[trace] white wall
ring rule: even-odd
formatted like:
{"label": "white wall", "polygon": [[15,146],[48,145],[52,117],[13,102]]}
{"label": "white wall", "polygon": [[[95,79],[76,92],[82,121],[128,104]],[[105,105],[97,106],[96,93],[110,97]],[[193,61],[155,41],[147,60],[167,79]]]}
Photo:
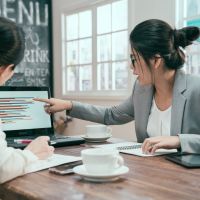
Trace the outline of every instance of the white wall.
{"label": "white wall", "polygon": [[135,23],[139,23],[145,20],[150,19],[160,19],[165,21],[174,26],[175,22],[175,1],[177,0],[135,0]]}
{"label": "white wall", "polygon": [[[129,8],[129,16],[133,29],[136,24],[148,19],[156,18],[164,20],[173,26],[174,26],[175,22],[175,0],[130,0],[131,5]],[[84,6],[85,2],[94,3],[96,1],[82,0],[53,0],[53,39],[54,39],[53,43],[54,49],[53,47],[54,71],[54,90],[56,98],[60,98],[61,90],[60,85],[58,84],[61,77],[61,70],[60,72],[61,64],[61,13],[72,10],[81,5]],[[120,137],[126,139],[136,140],[134,128],[134,122],[125,125],[113,126],[113,135],[116,137]],[[66,134],[70,135],[83,134],[85,130],[84,129],[85,125],[91,123],[91,122],[84,121],[76,119],[73,119],[73,122],[69,123],[68,127],[66,130]],[[121,100],[104,101],[92,100],[86,100],[88,99],[80,101],[90,103],[92,104],[109,106],[118,104]]]}

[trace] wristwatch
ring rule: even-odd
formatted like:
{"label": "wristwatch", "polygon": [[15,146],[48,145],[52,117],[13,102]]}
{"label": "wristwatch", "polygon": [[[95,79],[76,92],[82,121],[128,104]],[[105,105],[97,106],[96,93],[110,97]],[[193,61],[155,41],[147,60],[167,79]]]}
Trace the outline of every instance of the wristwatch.
{"label": "wristwatch", "polygon": [[[66,115],[69,116],[72,109],[72,108],[68,110],[66,110]],[[71,101],[72,106],[73,108],[73,105]]]}
{"label": "wristwatch", "polygon": [[71,108],[70,110],[66,110],[66,115],[69,116],[71,111]]}

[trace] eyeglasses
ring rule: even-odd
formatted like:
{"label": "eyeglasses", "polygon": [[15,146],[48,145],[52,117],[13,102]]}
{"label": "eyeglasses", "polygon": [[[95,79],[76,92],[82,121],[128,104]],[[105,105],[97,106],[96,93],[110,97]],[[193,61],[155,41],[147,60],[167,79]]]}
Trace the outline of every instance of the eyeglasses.
{"label": "eyeglasses", "polygon": [[[135,62],[137,62],[137,60],[132,53],[131,55],[130,53],[130,58],[133,66],[134,68]],[[159,56],[154,56],[154,58],[159,59],[157,58],[161,58],[165,56],[166,58],[166,56],[170,56],[170,54],[165,54],[167,55]]]}
{"label": "eyeglasses", "polygon": [[12,68],[12,70],[15,70],[16,65],[13,65]]}
{"label": "eyeglasses", "polygon": [[133,54],[130,54],[130,58],[133,66],[134,67],[136,60]]}

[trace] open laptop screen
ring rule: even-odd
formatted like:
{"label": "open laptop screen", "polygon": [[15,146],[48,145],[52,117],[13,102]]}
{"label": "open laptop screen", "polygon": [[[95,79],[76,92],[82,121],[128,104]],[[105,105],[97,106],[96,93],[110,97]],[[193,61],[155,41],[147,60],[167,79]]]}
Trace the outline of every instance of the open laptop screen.
{"label": "open laptop screen", "polygon": [[49,98],[49,93],[48,88],[44,87],[0,87],[0,117],[2,124],[3,131],[12,133],[23,132],[22,130],[27,130],[23,133],[27,133],[29,129],[29,134],[33,134],[31,132],[32,129],[34,131],[40,129],[44,130],[45,129],[52,129],[52,120],[50,116],[44,110],[44,103],[35,101],[34,102],[33,98]]}

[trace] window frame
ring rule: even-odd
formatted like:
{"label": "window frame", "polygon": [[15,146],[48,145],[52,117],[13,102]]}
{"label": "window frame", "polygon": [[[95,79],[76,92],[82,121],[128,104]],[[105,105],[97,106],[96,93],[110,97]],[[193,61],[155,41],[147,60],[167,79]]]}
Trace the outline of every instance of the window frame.
{"label": "window frame", "polygon": [[[61,89],[61,97],[65,99],[66,98],[75,100],[77,99],[81,99],[102,100],[100,99],[117,100],[124,99],[124,97],[126,97],[130,94],[130,90],[132,87],[134,79],[132,78],[132,74],[130,69],[127,70],[128,74],[128,88],[123,90],[104,90],[98,91],[97,88],[97,81],[93,79],[97,78],[96,73],[97,75],[97,22],[97,7],[119,1],[120,0],[106,0],[104,1],[98,1],[93,3],[89,2],[84,4],[85,5],[81,4],[74,9],[69,10],[61,12],[61,29],[63,29],[62,23],[62,18],[67,16],[86,11],[87,10],[91,10],[92,12],[92,53],[93,51],[92,58],[92,66],[96,66],[92,68],[92,76],[93,74],[92,80],[93,90],[89,91],[67,91],[67,86],[63,84],[63,60],[62,62],[61,71],[60,69],[61,77],[60,83]],[[128,35],[127,34],[127,38],[129,38],[129,34],[131,30],[130,24],[131,20],[129,19],[133,16],[130,13],[130,5],[131,1],[127,0],[128,5],[128,9],[127,22],[128,26],[126,30]],[[61,56],[62,60],[64,59],[62,55],[63,53],[63,30],[61,32]],[[128,66],[130,65],[129,56],[128,57],[130,50],[131,49],[127,48],[127,58]],[[112,32],[108,34],[111,34],[120,31],[110,31]],[[63,90],[64,88],[67,92],[63,95]],[[113,63],[117,63],[112,61],[112,59],[108,62]],[[64,68],[67,68],[66,64]],[[129,46],[129,42],[127,41],[128,42],[128,46]],[[96,88],[96,90],[93,89]],[[105,34],[100,34],[103,35]],[[67,41],[66,39],[65,42]]]}
{"label": "window frame", "polygon": [[[191,16],[188,17],[186,16],[187,12],[187,1],[189,0],[176,0],[176,25],[177,29],[185,27],[185,22],[187,21],[199,19],[200,21],[200,12],[199,14],[195,14]],[[186,73],[190,73],[194,74],[197,70],[197,74],[200,74],[200,71],[198,73],[198,68],[194,69],[196,66],[195,67],[191,66],[188,64],[192,59],[193,56],[200,56],[200,55],[199,51],[196,51],[192,50],[192,46],[197,44],[192,44],[192,45],[188,47],[187,46],[185,50],[186,52],[186,62],[183,69],[184,69]],[[199,47],[200,49],[200,43],[198,42]],[[199,65],[199,70],[200,70],[200,66]]]}
{"label": "window frame", "polygon": [[200,14],[199,14],[192,16],[188,17],[184,15],[186,15],[185,11],[186,13],[185,3],[188,1],[186,0],[176,0],[176,27],[180,27],[180,28],[184,27],[184,21],[189,20],[200,19]]}

